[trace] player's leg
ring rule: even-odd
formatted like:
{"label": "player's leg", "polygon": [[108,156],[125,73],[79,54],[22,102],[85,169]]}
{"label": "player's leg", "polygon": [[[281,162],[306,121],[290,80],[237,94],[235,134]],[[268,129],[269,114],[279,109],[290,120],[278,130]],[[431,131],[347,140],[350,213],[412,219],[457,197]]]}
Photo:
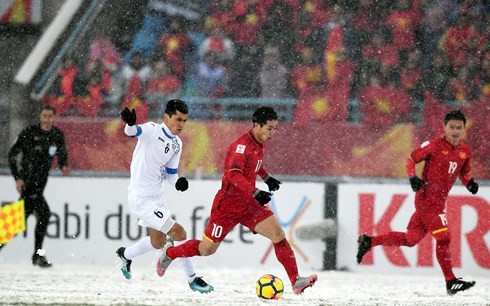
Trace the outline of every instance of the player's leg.
{"label": "player's leg", "polygon": [[166,234],[161,230],[164,229],[168,232],[176,223],[170,216],[170,211],[166,210],[165,201],[162,195],[146,197],[135,195],[130,192],[128,195],[128,206],[131,212],[139,218],[138,225],[148,228],[149,236],[144,237],[129,247],[120,247],[116,252],[117,256],[121,259],[122,264],[121,271],[125,278],[131,279],[131,264],[133,259],[145,253],[163,248],[166,242]]}
{"label": "player's leg", "polygon": [[241,214],[226,214],[221,210],[212,210],[210,217],[206,226],[202,240],[189,240],[183,244],[178,246],[169,246],[164,249],[165,260],[161,267],[164,272],[172,260],[177,258],[199,256],[208,256],[214,254],[222,241],[231,230],[238,223],[241,218]]}
{"label": "player's leg", "polygon": [[356,258],[358,263],[361,263],[365,254],[370,251],[373,247],[381,245],[384,246],[405,246],[412,247],[418,243],[427,233],[424,223],[421,218],[419,213],[417,211],[412,215],[407,228],[407,233],[394,231],[379,235],[369,236],[365,234],[361,234],[358,239],[358,249]]}
{"label": "player's leg", "polygon": [[[192,259],[187,257],[177,258],[185,274],[190,288],[194,291],[202,293],[208,293],[214,290],[213,286],[209,284],[196,274],[195,268]],[[187,234],[185,230],[179,223],[175,223],[173,227],[169,230],[167,234],[172,238],[174,246],[179,246],[184,244],[188,241],[186,239]],[[162,269],[162,264],[159,263],[164,262],[167,253],[164,254],[160,258],[159,262],[157,266],[157,272],[159,276],[163,276],[164,272]],[[168,245],[172,247],[172,244]]]}
{"label": "player's leg", "polygon": [[168,248],[167,256],[172,259],[184,257],[203,256],[208,256],[215,253],[226,236],[237,223],[234,219],[240,220],[240,215],[233,217],[229,214],[225,217],[219,211],[212,211],[208,222],[204,231],[203,239],[199,240],[195,239],[189,240],[183,244],[178,246]]}
{"label": "player's leg", "polygon": [[475,281],[469,281],[469,282],[456,278],[453,272],[450,249],[451,234],[447,225],[446,216],[444,212],[439,212],[441,213],[427,214],[426,221],[432,235],[436,241],[436,257],[446,281],[446,287],[448,295],[453,295],[460,291],[467,290],[475,285]]}
{"label": "player's leg", "polygon": [[314,274],[307,277],[303,277],[299,276],[297,264],[294,252],[286,238],[285,234],[278,220],[268,208],[265,208],[261,210],[256,210],[252,216],[244,220],[242,224],[272,241],[277,260],[283,265],[283,266],[287,273],[292,285],[293,291],[296,294],[300,294],[307,288],[312,286],[317,281],[317,275]]}
{"label": "player's leg", "polygon": [[51,212],[47,202],[42,194],[33,194],[28,196],[30,201],[33,208],[33,212],[37,218],[35,229],[35,240],[34,253],[32,257],[32,261],[33,265],[37,265],[44,268],[50,267],[53,265],[46,258],[44,253],[43,246],[44,239],[46,235],[50,217],[51,216]]}

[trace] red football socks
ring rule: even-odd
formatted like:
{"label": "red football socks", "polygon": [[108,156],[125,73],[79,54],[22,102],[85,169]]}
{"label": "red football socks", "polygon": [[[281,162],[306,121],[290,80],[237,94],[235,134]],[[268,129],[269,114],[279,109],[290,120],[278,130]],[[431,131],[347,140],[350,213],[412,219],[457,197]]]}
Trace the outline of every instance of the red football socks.
{"label": "red football socks", "polygon": [[286,239],[283,239],[282,241],[273,244],[276,256],[278,260],[284,267],[292,284],[294,284],[298,275],[298,270],[295,255],[290,245]]}
{"label": "red football socks", "polygon": [[455,278],[455,275],[453,274],[452,267],[451,256],[449,246],[449,241],[445,240],[441,240],[436,242],[436,257],[438,261],[445,278],[446,282]]}
{"label": "red football socks", "polygon": [[372,237],[371,246],[383,245],[386,246],[398,246],[407,245],[407,243],[406,234],[402,232],[389,232],[389,233],[382,235]]}
{"label": "red football socks", "polygon": [[195,240],[189,240],[183,244],[175,247],[170,247],[167,251],[167,256],[173,260],[173,259],[183,257],[187,257],[200,256],[199,248],[200,240],[193,239]]}

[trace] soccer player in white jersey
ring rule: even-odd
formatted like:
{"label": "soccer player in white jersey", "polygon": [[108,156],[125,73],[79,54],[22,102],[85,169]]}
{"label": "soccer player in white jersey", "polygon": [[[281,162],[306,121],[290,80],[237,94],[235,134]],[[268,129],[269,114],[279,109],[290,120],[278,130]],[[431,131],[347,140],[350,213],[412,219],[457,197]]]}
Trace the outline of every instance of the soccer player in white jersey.
{"label": "soccer player in white jersey", "polygon": [[[128,205],[131,212],[139,218],[139,225],[148,228],[149,237],[145,237],[129,247],[121,247],[116,252],[122,263],[121,270],[126,279],[131,279],[131,263],[134,258],[150,251],[162,249],[167,241],[167,234],[178,245],[186,241],[186,233],[184,227],[172,219],[165,200],[163,182],[165,180],[174,186],[178,190],[182,192],[188,190],[188,180],[184,177],[178,177],[178,166],[182,151],[182,141],[178,136],[184,128],[188,118],[188,109],[185,102],[176,98],[167,102],[162,125],[152,122],[136,125],[136,111],[125,108],[121,113],[122,120],[126,122],[125,131],[127,136],[139,138],[134,150],[130,169],[131,175],[128,196]],[[201,293],[207,293],[214,290],[213,286],[209,285],[200,277],[196,275],[192,261],[188,258],[183,258],[180,263],[187,275],[190,288]],[[164,275],[157,270],[159,276]]]}

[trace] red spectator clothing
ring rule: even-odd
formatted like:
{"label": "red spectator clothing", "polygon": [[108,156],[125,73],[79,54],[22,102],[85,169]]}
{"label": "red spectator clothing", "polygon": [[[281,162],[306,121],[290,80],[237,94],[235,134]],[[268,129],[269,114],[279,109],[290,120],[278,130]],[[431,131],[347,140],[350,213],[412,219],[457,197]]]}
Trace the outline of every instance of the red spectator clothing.
{"label": "red spectator clothing", "polygon": [[372,57],[377,58],[385,65],[392,67],[398,67],[400,63],[399,53],[397,48],[392,45],[386,45],[378,47],[371,44],[367,44],[369,45],[365,46],[362,53],[364,57]]}
{"label": "red spectator clothing", "polygon": [[310,0],[305,2],[303,6],[303,10],[309,15],[310,25],[313,28],[322,28],[327,22],[329,18],[325,5],[323,0]]}
{"label": "red spectator clothing", "polygon": [[310,90],[317,89],[324,86],[324,73],[322,65],[316,65],[304,66],[300,65],[293,68],[291,74],[291,85],[298,91],[298,95],[301,96],[305,93]]}
{"label": "red spectator clothing", "polygon": [[476,30],[473,26],[451,26],[447,31],[442,45],[448,59],[451,64],[456,67],[467,66],[469,57],[475,55],[470,51],[478,49],[477,47],[481,41],[481,39],[478,34]]}
{"label": "red spectator clothing", "polygon": [[367,6],[361,6],[351,17],[349,23],[352,27],[358,31],[373,33],[383,25],[385,21],[386,16],[384,14],[380,13],[380,9],[375,5],[371,5]]}
{"label": "red spectator clothing", "polygon": [[[262,165],[265,145],[261,144],[255,139],[251,130],[250,130],[231,143],[227,150],[225,161],[221,188],[218,192],[216,197],[226,197],[228,200],[227,212],[240,212],[247,209],[250,205],[255,204],[259,205],[257,201],[252,197],[256,189],[255,183],[258,176],[265,178],[268,174]],[[213,210],[220,206],[220,201],[213,202]]]}
{"label": "red spectator clothing", "polygon": [[87,89],[89,95],[82,97],[77,97],[75,101],[77,110],[84,116],[96,117],[100,110],[100,107],[103,102],[104,98],[103,93],[104,90],[102,82],[98,84],[90,84]]}
{"label": "red spectator clothing", "polygon": [[133,96],[139,97],[143,96],[144,91],[143,93],[144,88],[143,83],[136,73],[129,79],[128,84],[126,91],[126,96],[135,97]]}
{"label": "red spectator clothing", "polygon": [[415,206],[417,210],[432,210],[439,211],[444,210],[446,199],[458,176],[465,187],[471,178],[469,174],[471,170],[470,162],[471,156],[471,150],[464,142],[454,146],[443,137],[439,137],[425,142],[419,147],[410,153],[410,157],[413,162],[417,163],[425,161],[422,175],[422,179],[429,183],[416,193],[415,202]]}
{"label": "red spectator clothing", "polygon": [[146,122],[148,118],[148,106],[146,102],[143,98],[144,92],[143,93],[144,88],[143,83],[137,75],[133,75],[129,81],[129,84],[124,98],[122,104],[122,108],[127,107],[130,109],[134,108],[138,116],[138,122]]}
{"label": "red spectator clothing", "polygon": [[421,26],[422,21],[422,17],[419,10],[415,8],[405,11],[393,11],[388,17],[386,21],[386,25],[391,28],[392,32],[392,42],[395,47],[400,50],[409,49],[415,47],[415,33],[417,28]]}
{"label": "red spectator clothing", "polygon": [[120,65],[122,61],[121,57],[118,50],[114,44],[108,36],[99,36],[90,44],[89,49],[89,66],[90,64],[100,58],[106,67],[111,67],[111,71],[116,71]]}
{"label": "red spectator clothing", "polygon": [[67,69],[62,68],[59,73],[60,78],[61,76],[60,88],[62,95],[63,95],[70,98],[73,96],[73,87],[75,80],[76,75],[78,72],[78,68],[74,66],[74,67]]}
{"label": "red spectator clothing", "polygon": [[422,74],[421,70],[417,70],[413,71],[403,71],[400,73],[401,87],[406,90],[410,90],[411,89],[416,85],[421,83],[422,81]]}
{"label": "red spectator clothing", "polygon": [[450,95],[453,97],[456,102],[465,102],[469,100],[471,96],[473,88],[469,81],[458,79],[455,78],[450,81],[449,86]]}
{"label": "red spectator clothing", "polygon": [[224,11],[215,11],[209,16],[205,16],[204,26],[207,28],[221,27],[221,28],[225,29],[228,34],[229,28],[231,23],[234,19],[232,12]]}
{"label": "red spectator clothing", "polygon": [[58,115],[62,115],[75,104],[74,97],[72,96],[69,97],[64,95],[60,95],[62,96],[57,96],[49,97],[45,100],[47,104],[51,105],[55,108],[57,116]]}
{"label": "red spectator clothing", "polygon": [[191,42],[190,38],[187,33],[164,33],[160,39],[157,45],[160,49],[163,54],[175,73],[177,73],[182,76],[185,74],[185,69],[183,59],[184,53],[190,48]]}
{"label": "red spectator clothing", "polygon": [[234,49],[233,43],[229,38],[225,37],[220,37],[216,35],[211,35],[205,39],[199,47],[198,53],[200,57],[203,57],[206,53],[211,52],[219,55],[221,59],[226,60],[232,60],[234,56]]}
{"label": "red spectator clothing", "polygon": [[176,76],[170,75],[164,75],[166,76],[162,76],[151,78],[149,80],[147,88],[148,92],[153,93],[162,93],[166,94],[174,92],[181,88],[181,82]]}
{"label": "red spectator clothing", "polygon": [[102,88],[108,93],[111,91],[112,87],[111,88],[112,79],[112,75],[108,70],[104,69],[102,72]]}
{"label": "red spectator clothing", "polygon": [[[262,0],[260,1],[253,1],[252,8],[253,13],[258,15],[257,16],[262,20],[266,20],[265,19],[267,15],[267,10],[274,0]],[[249,3],[252,3],[250,0],[235,0],[235,2],[232,11],[235,18],[239,16],[245,15],[250,12],[249,7]]]}

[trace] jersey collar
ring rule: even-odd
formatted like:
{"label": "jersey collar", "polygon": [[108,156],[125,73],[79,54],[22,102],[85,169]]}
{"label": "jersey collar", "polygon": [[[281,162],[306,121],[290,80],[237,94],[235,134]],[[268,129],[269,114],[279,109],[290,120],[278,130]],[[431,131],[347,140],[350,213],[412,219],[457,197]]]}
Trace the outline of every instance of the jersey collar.
{"label": "jersey collar", "polygon": [[264,145],[260,143],[259,142],[255,137],[251,129],[248,133],[250,137],[254,142],[255,143],[259,146],[261,147]]}
{"label": "jersey collar", "polygon": [[171,133],[167,126],[163,123],[160,125],[162,126],[162,130],[163,132],[166,136],[167,137],[171,139],[175,138],[175,134],[174,136],[173,133]]}
{"label": "jersey collar", "polygon": [[442,136],[443,142],[445,143],[453,149],[456,149],[461,145],[462,141],[461,139],[460,142],[457,144],[459,145],[454,145],[450,142],[448,140],[446,137],[447,136]]}

